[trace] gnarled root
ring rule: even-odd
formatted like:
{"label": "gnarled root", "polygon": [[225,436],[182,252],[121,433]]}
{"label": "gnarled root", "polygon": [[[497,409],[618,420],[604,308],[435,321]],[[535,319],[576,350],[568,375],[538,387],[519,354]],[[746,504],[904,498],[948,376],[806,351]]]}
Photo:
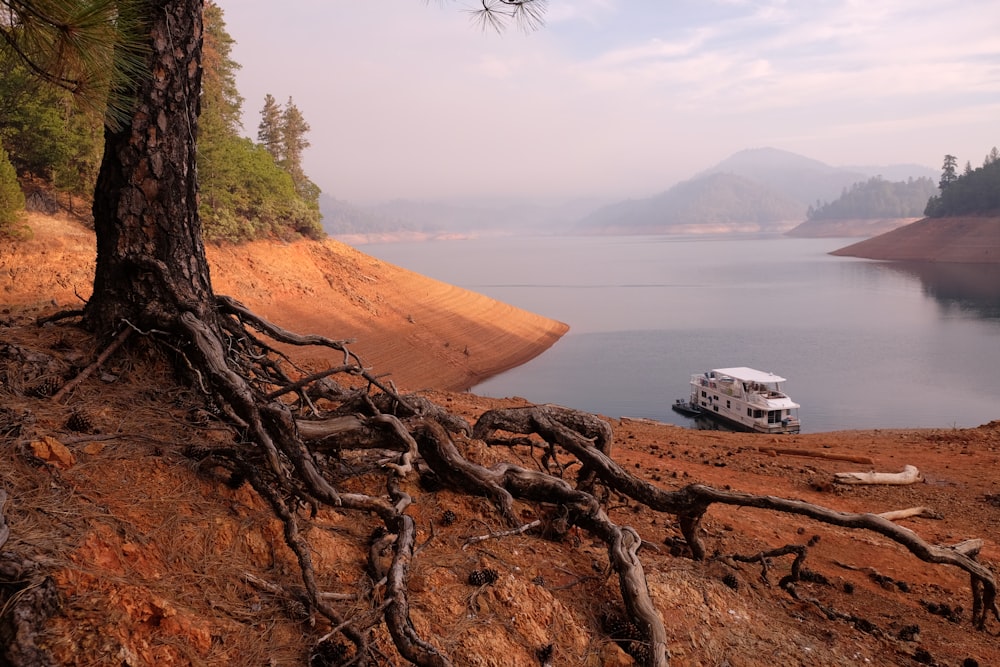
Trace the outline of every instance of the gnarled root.
{"label": "gnarled root", "polygon": [[571,487],[564,481],[547,474],[504,463],[486,468],[470,462],[461,455],[443,428],[433,421],[421,421],[414,430],[421,454],[431,468],[450,485],[458,489],[501,500],[499,509],[509,521],[513,521],[513,499],[559,504],[569,508],[573,522],[589,531],[607,544],[611,567],[618,573],[622,596],[629,614],[641,633],[646,650],[637,658],[641,664],[659,666],[668,664],[665,627],[650,597],[642,564],[637,554],[642,542],[635,530],[617,526],[607,516],[597,500],[590,494]]}
{"label": "gnarled root", "polygon": [[972,578],[972,591],[974,603],[973,624],[979,629],[984,628],[987,613],[991,612],[1000,621],[995,577],[989,569],[969,555],[953,548],[929,544],[912,531],[878,515],[841,512],[801,501],[722,490],[699,484],[690,485],[676,491],[665,491],[629,473],[579,433],[550,418],[549,406],[519,409],[515,419],[504,420],[492,414],[481,430],[478,423],[473,433],[487,432],[497,423],[542,434],[580,459],[610,488],[634,499],[655,510],[679,516],[683,533],[696,559],[704,559],[706,551],[697,530],[702,517],[712,503],[764,509],[785,513],[802,515],[827,524],[875,532],[907,548],[911,553],[925,562],[955,566],[969,573]]}
{"label": "gnarled root", "polygon": [[[384,619],[398,651],[407,660],[420,665],[449,666],[449,659],[417,634],[410,619],[406,583],[415,553],[415,525],[405,511],[412,500],[395,485],[419,465],[428,467],[445,486],[491,499],[512,533],[524,530],[515,510],[516,502],[541,503],[555,508],[567,525],[581,527],[604,542],[630,620],[640,632],[627,646],[641,665],[668,665],[666,629],[651,597],[639,553],[644,542],[634,529],[614,523],[594,492],[595,486],[627,496],[650,509],[676,516],[694,558],[701,561],[708,554],[700,529],[705,512],[715,503],[805,516],[827,524],[874,532],[898,543],[924,561],[955,566],[970,574],[973,599],[973,624],[982,629],[990,612],[1000,621],[994,573],[976,560],[976,545],[936,546],[879,515],[844,513],[800,501],[728,491],[695,484],[669,492],[631,474],[611,458],[613,435],[610,425],[595,416],[552,405],[485,412],[473,427],[420,397],[399,395],[392,386],[369,373],[343,341],[293,334],[258,317],[233,300],[219,296],[216,321],[209,322],[188,311],[177,316],[172,332],[187,341],[176,348],[200,384],[257,450],[212,451],[211,456],[227,458],[267,501],[283,524],[285,540],[297,558],[311,609],[325,615],[334,627],[323,640],[342,632],[356,647],[349,664],[365,664],[371,656],[366,631],[342,620],[318,586],[309,544],[299,529],[298,503],[376,515],[389,531],[376,556],[392,550],[391,564],[373,567],[373,580],[386,583]],[[503,462],[488,468],[465,459],[449,433],[470,433],[477,439],[488,439],[498,431],[540,437],[552,453],[582,464],[576,485],[545,472]],[[390,458],[382,464],[388,492],[378,495],[344,492],[338,472],[324,462],[347,449],[385,450]],[[320,345],[343,353],[342,365],[294,380],[280,367],[283,355],[248,331],[248,327],[277,341],[294,345]],[[800,573],[805,547],[785,547],[755,556],[763,564],[769,556],[796,553],[792,574],[781,582],[790,587]],[[366,389],[340,390],[330,383],[330,375],[344,373],[367,382]]]}

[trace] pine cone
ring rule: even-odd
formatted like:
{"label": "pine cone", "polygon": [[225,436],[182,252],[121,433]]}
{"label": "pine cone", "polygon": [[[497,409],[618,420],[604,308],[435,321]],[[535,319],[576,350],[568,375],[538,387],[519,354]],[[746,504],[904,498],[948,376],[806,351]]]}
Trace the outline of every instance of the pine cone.
{"label": "pine cone", "polygon": [[51,376],[43,378],[29,386],[26,390],[26,395],[38,398],[45,398],[53,396],[59,390],[61,383],[57,378]]}
{"label": "pine cone", "polygon": [[81,411],[74,411],[67,420],[66,427],[70,430],[81,433],[93,433],[95,429],[95,425],[90,415]]}
{"label": "pine cone", "polygon": [[469,575],[468,581],[470,585],[480,586],[494,583],[498,578],[498,574],[497,570],[490,568],[478,570],[473,570]]}

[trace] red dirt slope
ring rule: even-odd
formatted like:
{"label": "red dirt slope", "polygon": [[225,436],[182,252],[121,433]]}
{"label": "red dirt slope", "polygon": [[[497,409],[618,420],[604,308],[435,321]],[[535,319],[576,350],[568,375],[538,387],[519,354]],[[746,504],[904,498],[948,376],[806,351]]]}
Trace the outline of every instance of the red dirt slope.
{"label": "red dirt slope", "polygon": [[[299,333],[314,333],[337,339],[357,339],[351,348],[364,362],[392,375],[388,378],[401,387],[464,390],[494,375],[524,363],[546,350],[569,329],[565,324],[511,306],[473,292],[449,285],[374,259],[330,238],[324,241],[288,243],[269,241],[206,249],[216,292],[233,296],[264,317]],[[54,302],[65,308],[76,308],[91,293],[95,248],[93,233],[72,219],[29,214],[28,223],[34,235],[27,242],[0,242],[0,304],[15,306]],[[325,365],[323,360],[298,357],[304,362]]]}
{"label": "red dirt slope", "polygon": [[883,234],[834,251],[833,255],[892,261],[898,260],[975,263],[1000,263],[1000,217],[966,217],[962,218],[926,218]]}

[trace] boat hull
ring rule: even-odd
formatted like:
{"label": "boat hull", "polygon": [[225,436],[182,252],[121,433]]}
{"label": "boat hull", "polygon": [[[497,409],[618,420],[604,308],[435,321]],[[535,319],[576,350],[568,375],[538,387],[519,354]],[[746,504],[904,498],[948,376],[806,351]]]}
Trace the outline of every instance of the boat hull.
{"label": "boat hull", "polygon": [[699,420],[706,420],[720,424],[733,431],[751,433],[774,434],[797,434],[801,431],[799,423],[791,424],[774,424],[765,426],[757,424],[751,425],[745,424],[718,413],[707,411],[702,409],[695,417]]}

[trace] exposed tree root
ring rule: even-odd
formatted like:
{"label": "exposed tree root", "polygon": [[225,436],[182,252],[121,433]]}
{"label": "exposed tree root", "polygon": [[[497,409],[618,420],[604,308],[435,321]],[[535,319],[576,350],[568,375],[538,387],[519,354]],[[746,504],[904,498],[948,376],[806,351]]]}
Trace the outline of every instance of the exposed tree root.
{"label": "exposed tree root", "polygon": [[878,533],[902,545],[920,559],[931,563],[952,565],[968,572],[972,580],[973,599],[982,603],[974,605],[973,624],[980,629],[984,627],[987,613],[992,612],[996,619],[1000,620],[995,579],[991,571],[972,557],[953,548],[928,544],[912,531],[875,514],[861,514],[841,512],[801,501],[722,490],[703,485],[690,485],[677,491],[667,492],[630,474],[602,452],[592,446],[589,440],[549,418],[547,406],[542,407],[528,420],[520,410],[514,419],[504,420],[502,415],[484,413],[489,424],[504,423],[507,428],[525,428],[518,433],[530,432],[543,433],[593,468],[602,482],[653,509],[678,516],[683,533],[696,559],[704,559],[707,552],[697,531],[702,517],[712,503],[750,507],[806,516],[821,522],[848,528],[863,529]]}
{"label": "exposed tree root", "polygon": [[[542,505],[544,514],[558,513],[565,525],[584,529],[607,545],[609,572],[615,572],[628,621],[637,630],[624,645],[639,664],[660,667],[669,664],[666,628],[650,592],[639,552],[646,543],[633,528],[613,523],[601,498],[612,490],[651,509],[675,516],[695,560],[704,560],[708,552],[699,528],[711,504],[749,507],[803,516],[832,525],[875,532],[897,543],[922,560],[957,567],[970,574],[974,625],[982,629],[990,613],[1000,621],[994,573],[976,559],[979,548],[974,542],[952,547],[933,545],[883,516],[840,512],[801,501],[722,490],[697,483],[668,492],[629,473],[612,459],[613,434],[609,424],[595,416],[552,405],[485,412],[473,426],[423,398],[400,395],[391,385],[369,372],[343,341],[288,332],[259,317],[232,299],[218,296],[216,322],[185,311],[175,317],[171,335],[164,329],[145,333],[180,355],[181,365],[253,448],[231,446],[193,454],[231,471],[230,482],[247,480],[283,523],[285,542],[295,555],[305,588],[304,609],[324,617],[331,627],[319,645],[341,633],[354,648],[341,664],[365,665],[377,660],[366,623],[341,615],[334,607],[337,597],[320,589],[308,539],[300,528],[302,507],[327,506],[380,518],[385,532],[371,542],[369,561],[372,590],[384,585],[384,602],[372,600],[373,611],[380,614],[400,656],[414,664],[441,667],[451,665],[449,657],[417,633],[410,616],[408,581],[415,557],[416,526],[406,510],[413,501],[398,485],[416,470],[431,471],[439,482],[456,490],[489,499],[508,528],[472,540],[527,534],[544,522],[520,523],[516,504]],[[505,462],[487,468],[467,459],[456,444],[469,434],[476,439],[515,446],[541,441],[548,457],[538,471]],[[365,461],[380,457],[385,489],[369,494],[344,492],[344,470],[328,463],[349,450],[375,450]],[[341,365],[318,373],[306,373],[258,335],[283,344],[321,346],[343,354]],[[750,556],[729,556],[734,561],[761,563],[765,579],[770,558],[795,554],[790,573],[780,583],[794,595],[807,547],[789,545]],[[578,462],[582,465],[574,482],[562,478],[565,470]],[[336,374],[348,377],[356,388],[348,389],[331,381]],[[0,547],[6,537],[0,496]],[[109,346],[93,366],[103,362],[115,349]],[[505,441],[496,436],[501,431],[518,437]]]}
{"label": "exposed tree root", "polygon": [[639,660],[640,665],[667,665],[666,630],[649,594],[642,565],[637,555],[642,543],[637,533],[631,528],[622,528],[612,523],[593,495],[571,487],[565,481],[541,472],[527,470],[511,464],[499,464],[487,469],[463,458],[444,429],[434,421],[422,421],[415,429],[421,454],[431,468],[452,487],[485,496],[495,501],[503,516],[513,523],[513,497],[535,502],[552,503],[568,507],[575,523],[586,529],[606,543],[612,568],[617,572],[626,609],[646,641],[647,651]]}

